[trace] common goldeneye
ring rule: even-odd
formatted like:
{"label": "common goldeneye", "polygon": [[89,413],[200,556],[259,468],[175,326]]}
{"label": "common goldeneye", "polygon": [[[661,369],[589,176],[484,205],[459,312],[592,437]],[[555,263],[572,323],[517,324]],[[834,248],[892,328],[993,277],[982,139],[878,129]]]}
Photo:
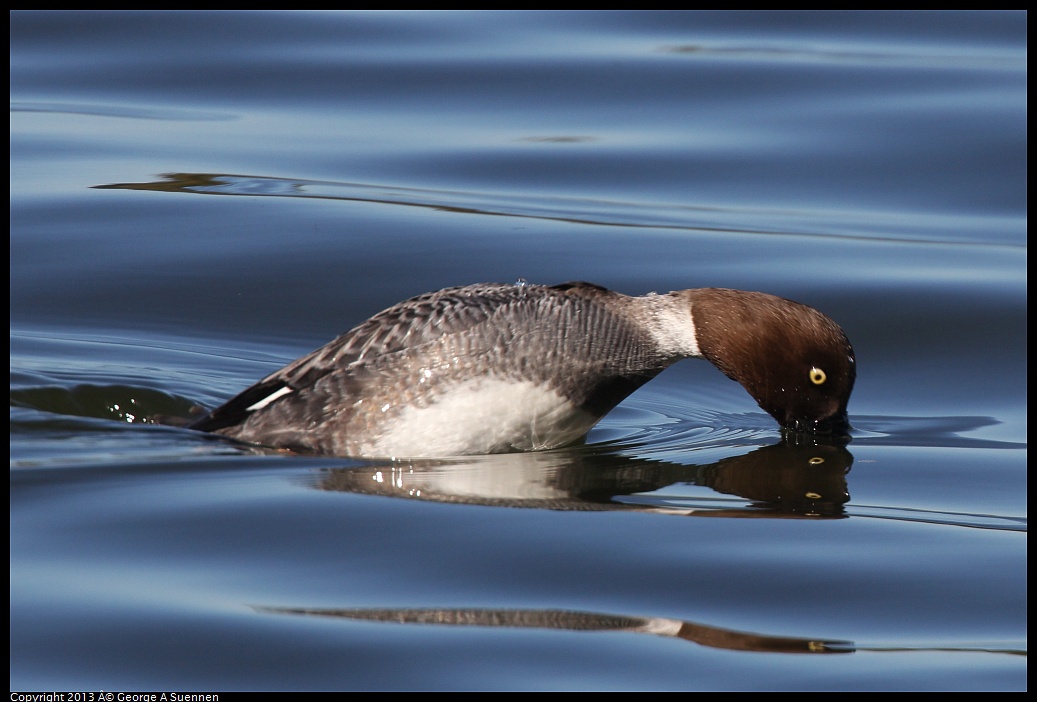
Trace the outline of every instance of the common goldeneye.
{"label": "common goldeneye", "polygon": [[546,286],[522,284],[482,284],[449,288],[406,300],[376,315],[321,348],[275,372],[192,424],[191,428],[266,446],[327,455],[382,457],[438,457],[558,448],[578,440],[625,397],[679,359],[703,357],[745,388],[764,410],[789,431],[841,434],[848,432],[846,406],[855,381],[855,356],[847,337],[833,320],[811,307],[764,293],[707,288],[631,297],[582,281]]}

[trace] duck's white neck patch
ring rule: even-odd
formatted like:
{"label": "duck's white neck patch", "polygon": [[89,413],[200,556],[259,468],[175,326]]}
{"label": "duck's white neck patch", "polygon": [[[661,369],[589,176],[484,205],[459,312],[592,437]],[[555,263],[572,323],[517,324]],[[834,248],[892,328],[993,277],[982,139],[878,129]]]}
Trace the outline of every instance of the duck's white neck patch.
{"label": "duck's white neck patch", "polygon": [[650,295],[634,299],[642,303],[645,307],[644,311],[648,327],[661,350],[674,356],[689,357],[702,357],[697,337],[696,328],[693,320],[692,307],[688,297],[679,293],[671,293],[666,295]]}
{"label": "duck's white neck patch", "polygon": [[554,448],[566,445],[585,435],[599,418],[576,407],[567,399],[549,387],[531,382],[516,382],[485,378],[462,383],[436,398],[435,402],[425,407],[407,406],[378,435],[360,443],[358,455],[400,457],[428,457],[485,454],[511,450],[525,451]]}

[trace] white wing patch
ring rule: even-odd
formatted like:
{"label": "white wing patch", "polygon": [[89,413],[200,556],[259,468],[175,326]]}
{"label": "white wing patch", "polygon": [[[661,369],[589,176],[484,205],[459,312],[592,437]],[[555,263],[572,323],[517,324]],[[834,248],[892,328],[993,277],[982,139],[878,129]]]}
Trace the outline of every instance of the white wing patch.
{"label": "white wing patch", "polygon": [[246,412],[256,411],[265,407],[277,399],[293,392],[293,388],[286,386],[274,392],[263,399],[246,408]]}

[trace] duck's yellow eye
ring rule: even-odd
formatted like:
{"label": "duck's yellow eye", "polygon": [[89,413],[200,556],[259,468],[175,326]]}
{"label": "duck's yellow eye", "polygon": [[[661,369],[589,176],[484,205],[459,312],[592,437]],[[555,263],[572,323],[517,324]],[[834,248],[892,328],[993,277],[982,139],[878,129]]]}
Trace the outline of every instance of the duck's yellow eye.
{"label": "duck's yellow eye", "polygon": [[815,367],[812,367],[809,372],[809,376],[812,383],[816,385],[821,385],[825,383],[827,379],[825,372],[819,368]]}

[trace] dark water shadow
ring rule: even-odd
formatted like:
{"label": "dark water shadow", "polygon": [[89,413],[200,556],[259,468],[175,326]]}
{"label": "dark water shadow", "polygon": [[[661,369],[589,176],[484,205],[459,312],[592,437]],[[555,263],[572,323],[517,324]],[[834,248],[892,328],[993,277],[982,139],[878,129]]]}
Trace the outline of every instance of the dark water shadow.
{"label": "dark water shadow", "polygon": [[[602,200],[588,201],[562,197],[528,198],[512,194],[504,196],[479,192],[406,187],[366,183],[323,181],[237,174],[189,173],[166,173],[158,181],[133,183],[114,183],[91,186],[95,189],[116,189],[227,196],[280,197],[331,200],[414,207],[455,213],[535,219],[587,225],[698,231],[735,231],[762,234],[787,233],[773,231],[712,227],[707,224],[676,224],[671,220],[659,219],[658,213],[666,208],[654,203],[650,212],[635,203],[621,203]],[[681,206],[670,213],[683,220],[687,212],[712,213],[720,210],[708,207]],[[595,216],[573,217],[572,212],[588,212],[589,203]]]}
{"label": "dark water shadow", "polygon": [[1027,443],[994,440],[962,436],[966,433],[1001,424],[1001,420],[988,416],[942,416],[922,417],[883,415],[859,415],[851,418],[855,429],[854,440],[858,445],[943,448],[1000,449],[1018,450],[1027,448]]}
{"label": "dark water shadow", "polygon": [[[413,207],[454,213],[562,222],[571,224],[687,232],[709,232],[780,236],[794,236],[853,241],[888,241],[931,244],[945,241],[939,234],[929,237],[908,236],[902,231],[889,231],[887,227],[875,221],[849,231],[836,231],[827,220],[818,228],[803,226],[803,218],[810,219],[814,216],[807,212],[769,208],[723,207],[682,203],[668,206],[655,202],[649,204],[598,198],[528,196],[520,194],[407,187],[383,184],[317,180],[240,174],[196,173],[164,173],[156,181],[99,184],[91,187],[104,190],[128,190],[228,196],[305,198]],[[794,227],[778,228],[774,222],[788,221],[790,214],[800,223]],[[973,246],[988,246],[987,241],[971,241]]]}

